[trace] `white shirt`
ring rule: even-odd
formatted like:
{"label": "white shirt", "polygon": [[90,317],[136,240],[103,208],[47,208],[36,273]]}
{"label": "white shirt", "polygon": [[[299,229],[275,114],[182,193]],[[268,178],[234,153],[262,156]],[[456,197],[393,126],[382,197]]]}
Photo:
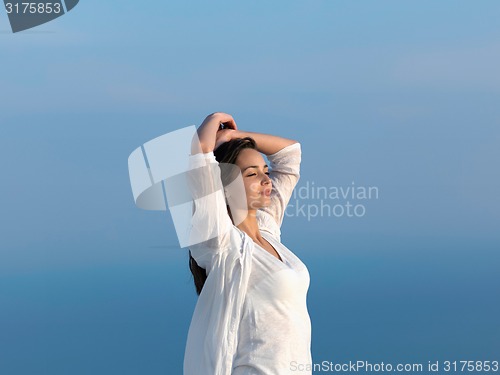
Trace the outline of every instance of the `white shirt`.
{"label": "white shirt", "polygon": [[[208,276],[197,302],[189,329],[184,360],[184,375],[226,375],[311,374],[310,370],[301,372],[292,367],[292,363],[302,364],[304,368],[311,364],[311,325],[306,303],[306,297],[310,279],[307,268],[294,253],[282,244],[280,228],[288,202],[299,177],[301,154],[300,144],[296,143],[268,156],[272,183],[271,204],[257,211],[257,219],[262,236],[275,248],[283,262],[258,245],[245,233],[232,224],[221,187],[219,168],[213,168],[203,176],[203,184],[198,174],[196,188],[204,191],[202,199],[195,201],[196,210],[193,215],[193,230],[199,236],[211,239],[190,247],[191,253],[198,264],[207,270]],[[218,164],[212,152],[191,156],[191,166],[196,167],[209,163],[211,167]]]}

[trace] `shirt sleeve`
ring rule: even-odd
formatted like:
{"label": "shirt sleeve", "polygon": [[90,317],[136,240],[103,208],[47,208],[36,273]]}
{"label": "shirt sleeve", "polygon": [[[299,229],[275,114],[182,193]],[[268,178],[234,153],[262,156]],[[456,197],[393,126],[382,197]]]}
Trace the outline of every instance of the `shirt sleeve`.
{"label": "shirt sleeve", "polygon": [[281,227],[285,211],[291,197],[293,191],[300,177],[301,149],[300,142],[287,146],[275,153],[267,156],[270,163],[270,177],[272,181],[271,203],[268,207],[264,207],[259,210],[271,217],[274,221],[273,226],[278,226],[271,232],[279,232],[279,227]]}
{"label": "shirt sleeve", "polygon": [[195,168],[189,171],[189,187],[194,199],[194,212],[192,218],[192,243],[190,249],[193,257],[199,265],[208,271],[207,278],[196,304],[187,337],[183,369],[184,375],[198,375],[202,374],[219,375],[231,375],[238,342],[237,338],[252,265],[253,243],[249,236],[233,225],[226,206],[221,177],[221,167],[224,172],[224,165],[218,165],[213,153],[193,155],[190,165]]}
{"label": "shirt sleeve", "polygon": [[[188,184],[193,204],[193,211],[189,239],[191,254],[200,267],[210,270],[215,256],[220,252],[227,251],[230,247],[238,244],[231,244],[231,234],[236,230],[228,213],[221,177],[221,172],[213,152],[191,155],[189,163]],[[233,237],[237,238],[241,236],[233,233]]]}

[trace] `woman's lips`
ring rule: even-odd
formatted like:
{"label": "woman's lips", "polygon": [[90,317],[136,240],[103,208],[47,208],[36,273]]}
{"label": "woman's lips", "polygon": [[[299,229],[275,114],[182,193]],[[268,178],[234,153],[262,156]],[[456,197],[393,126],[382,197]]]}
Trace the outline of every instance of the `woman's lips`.
{"label": "woman's lips", "polygon": [[271,189],[266,189],[263,191],[259,193],[262,195],[264,195],[268,197],[271,195]]}

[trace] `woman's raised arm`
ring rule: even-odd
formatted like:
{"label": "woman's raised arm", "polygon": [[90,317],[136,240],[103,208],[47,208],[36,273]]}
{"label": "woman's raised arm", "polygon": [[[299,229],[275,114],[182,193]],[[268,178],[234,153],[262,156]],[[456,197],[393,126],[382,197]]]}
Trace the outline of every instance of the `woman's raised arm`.
{"label": "woman's raised arm", "polygon": [[225,129],[219,131],[217,135],[217,140],[222,137],[224,141],[236,138],[250,137],[254,139],[256,143],[258,151],[266,155],[271,155],[276,153],[286,147],[293,144],[298,142],[294,140],[278,136],[268,134],[246,131],[241,131],[237,129]]}
{"label": "woman's raised arm", "polygon": [[197,131],[199,141],[201,150],[196,151],[206,153],[214,150],[221,144],[235,138],[239,138],[250,137],[254,139],[257,145],[258,151],[266,155],[271,155],[276,153],[286,147],[298,142],[294,140],[278,136],[262,133],[238,130],[236,123],[231,115],[221,112],[216,112],[207,116]]}
{"label": "woman's raised arm", "polygon": [[205,268],[208,272],[212,265],[213,257],[222,251],[227,251],[231,244],[235,247],[240,245],[237,237],[231,239],[234,230],[234,226],[228,213],[219,164],[215,158],[213,151],[215,146],[216,134],[221,124],[231,129],[236,129],[236,124],[230,115],[218,112],[207,116],[196,132],[198,136],[193,139],[191,154],[189,160],[190,170],[187,176],[190,197],[194,205],[194,211],[191,219],[189,236],[191,254],[201,268]]}

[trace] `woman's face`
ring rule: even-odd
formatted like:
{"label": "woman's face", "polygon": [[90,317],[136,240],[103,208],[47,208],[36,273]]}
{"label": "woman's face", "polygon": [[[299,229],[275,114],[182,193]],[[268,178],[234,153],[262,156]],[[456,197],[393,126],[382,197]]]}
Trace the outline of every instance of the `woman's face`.
{"label": "woman's face", "polygon": [[268,168],[260,152],[254,149],[246,148],[240,152],[236,161],[236,165],[241,169],[246,194],[248,209],[251,210],[255,210],[269,205],[271,201],[270,196],[271,196],[272,184],[269,174]]}

